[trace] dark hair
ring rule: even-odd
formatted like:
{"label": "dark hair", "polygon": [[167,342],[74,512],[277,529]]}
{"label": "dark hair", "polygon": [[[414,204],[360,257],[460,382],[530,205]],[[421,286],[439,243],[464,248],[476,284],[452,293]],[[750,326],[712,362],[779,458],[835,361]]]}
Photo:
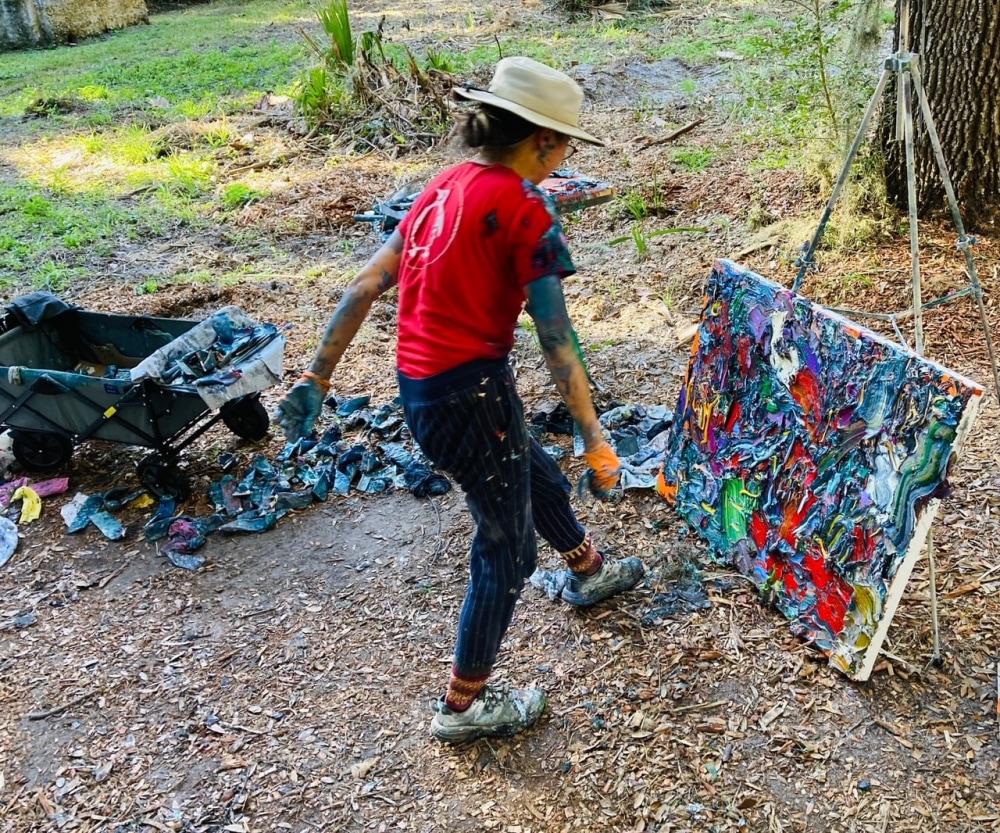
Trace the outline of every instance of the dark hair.
{"label": "dark hair", "polygon": [[477,109],[469,114],[461,128],[461,136],[469,148],[482,148],[484,157],[502,157],[514,146],[530,136],[540,128],[536,125],[512,112],[486,104],[480,104]]}

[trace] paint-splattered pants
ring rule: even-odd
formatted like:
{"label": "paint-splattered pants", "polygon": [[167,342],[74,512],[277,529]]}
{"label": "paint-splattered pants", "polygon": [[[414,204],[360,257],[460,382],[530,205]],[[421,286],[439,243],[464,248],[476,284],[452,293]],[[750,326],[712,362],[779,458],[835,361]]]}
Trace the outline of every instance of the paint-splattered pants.
{"label": "paint-splattered pants", "polygon": [[407,424],[423,451],[436,467],[450,475],[462,488],[476,527],[470,554],[470,579],[460,616],[455,655],[455,670],[465,678],[486,675],[492,668],[526,578],[535,570],[537,553],[535,531],[560,553],[579,547],[586,534],[569,505],[570,484],[557,465],[529,435],[511,369],[506,361],[477,361],[424,380],[412,380],[400,374],[400,387]]}

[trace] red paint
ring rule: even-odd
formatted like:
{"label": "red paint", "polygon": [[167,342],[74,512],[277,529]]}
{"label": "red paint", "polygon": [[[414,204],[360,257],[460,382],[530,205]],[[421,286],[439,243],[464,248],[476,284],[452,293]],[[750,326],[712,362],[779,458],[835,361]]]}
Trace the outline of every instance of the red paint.
{"label": "red paint", "polygon": [[806,447],[801,439],[797,437],[794,442],[785,470],[792,474],[796,469],[800,472],[799,476],[802,485],[806,488],[810,487],[817,475],[817,469]]}
{"label": "red paint", "polygon": [[810,547],[803,557],[802,566],[809,574],[812,585],[816,588],[816,613],[819,620],[826,624],[833,635],[841,632],[852,594],[851,586],[827,567],[825,556],[820,547]]}
{"label": "red paint", "polygon": [[785,507],[782,522],[777,535],[793,548],[797,548],[797,530],[808,513],[809,509],[816,503],[817,499],[815,495],[810,494],[803,500],[795,502],[790,500]]}
{"label": "red paint", "polygon": [[841,578],[827,568],[822,548],[816,546],[809,549],[802,557],[801,566],[770,553],[765,561],[765,568],[782,587],[781,596],[787,601],[800,605],[808,595],[810,603],[814,602],[815,618],[824,624],[834,636],[842,632],[853,589]]}
{"label": "red paint", "polygon": [[730,436],[734,433],[734,429],[741,416],[742,410],[740,401],[735,401],[730,409],[729,416],[725,428],[725,433]]}
{"label": "red paint", "polygon": [[818,427],[822,420],[821,397],[821,387],[817,375],[809,367],[801,367],[790,384],[790,392],[803,411],[806,426],[812,432]]}
{"label": "red paint", "polygon": [[789,566],[787,562],[782,562],[777,564],[776,577],[781,580],[784,591],[784,595],[789,598],[800,600],[802,595],[799,592],[799,583],[794,571]]}
{"label": "red paint", "polygon": [[743,335],[738,340],[738,360],[739,366],[744,372],[748,372],[752,366],[752,359],[751,350],[754,345],[749,336]]}
{"label": "red paint", "polygon": [[762,513],[758,511],[754,511],[751,517],[748,530],[751,538],[757,548],[758,552],[763,550],[767,544],[769,527],[766,519]]}
{"label": "red paint", "polygon": [[874,556],[875,542],[869,532],[860,527],[856,526],[853,531],[853,539],[852,556],[849,562],[853,564],[862,563],[869,563]]}

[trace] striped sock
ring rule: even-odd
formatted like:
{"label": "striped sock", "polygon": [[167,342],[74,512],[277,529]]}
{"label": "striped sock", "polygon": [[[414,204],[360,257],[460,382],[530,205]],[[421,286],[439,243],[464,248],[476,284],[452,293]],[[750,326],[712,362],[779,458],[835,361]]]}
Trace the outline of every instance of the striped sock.
{"label": "striped sock", "polygon": [[582,543],[575,548],[562,554],[570,571],[585,576],[595,575],[601,568],[603,561],[602,557],[592,542],[591,535],[587,533]]}
{"label": "striped sock", "polygon": [[454,712],[463,712],[469,708],[476,697],[483,689],[489,676],[489,671],[485,674],[476,676],[463,676],[453,666],[445,699],[446,707]]}

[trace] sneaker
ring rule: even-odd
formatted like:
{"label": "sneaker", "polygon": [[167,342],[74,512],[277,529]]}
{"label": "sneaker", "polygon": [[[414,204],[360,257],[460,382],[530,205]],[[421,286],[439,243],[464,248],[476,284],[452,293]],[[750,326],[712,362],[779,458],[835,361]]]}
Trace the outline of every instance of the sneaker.
{"label": "sneaker", "polygon": [[632,556],[616,561],[604,561],[600,570],[594,576],[583,576],[568,571],[566,583],[561,593],[561,599],[574,606],[590,606],[636,586],[645,575],[645,567],[638,557]]}
{"label": "sneaker", "polygon": [[484,737],[508,737],[531,726],[545,710],[547,697],[541,690],[533,688],[523,689],[508,689],[504,687],[486,686],[468,709],[462,712],[454,712],[445,705],[443,697],[434,706],[436,712],[431,724],[431,734],[439,740],[452,744],[470,741]]}

